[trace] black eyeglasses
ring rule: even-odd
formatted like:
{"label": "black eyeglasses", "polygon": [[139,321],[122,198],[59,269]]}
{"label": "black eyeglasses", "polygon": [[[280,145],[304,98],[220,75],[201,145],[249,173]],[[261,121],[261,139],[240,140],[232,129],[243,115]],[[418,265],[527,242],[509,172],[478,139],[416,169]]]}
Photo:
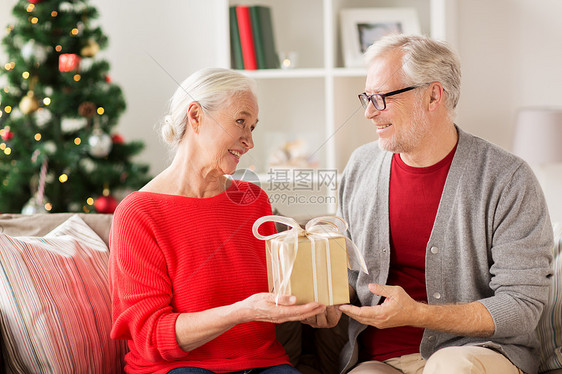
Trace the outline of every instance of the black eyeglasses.
{"label": "black eyeglasses", "polygon": [[378,110],[381,111],[386,109],[386,102],[385,98],[391,96],[406,92],[425,85],[430,83],[425,84],[417,85],[393,91],[387,93],[367,95],[366,93],[359,94],[358,96],[361,103],[364,109],[366,109],[369,103],[369,101],[373,103],[374,107]]}

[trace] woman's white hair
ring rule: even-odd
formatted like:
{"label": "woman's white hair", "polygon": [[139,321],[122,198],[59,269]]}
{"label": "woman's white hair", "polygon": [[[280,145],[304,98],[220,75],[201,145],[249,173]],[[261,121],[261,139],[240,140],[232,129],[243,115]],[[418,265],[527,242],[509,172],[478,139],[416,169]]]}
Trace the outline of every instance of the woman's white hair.
{"label": "woman's white hair", "polygon": [[174,151],[187,131],[187,113],[189,106],[192,102],[198,102],[205,111],[213,112],[223,106],[234,96],[238,93],[245,92],[250,92],[257,97],[257,86],[254,80],[242,74],[229,69],[217,68],[204,68],[194,73],[181,83],[170,100],[168,114],[166,114],[161,122],[160,132],[163,139]]}
{"label": "woman's white hair", "polygon": [[425,36],[417,35],[391,34],[380,39],[368,48],[364,55],[367,65],[371,65],[375,59],[392,51],[398,50],[402,51],[402,61],[401,72],[405,84],[414,85],[439,81],[445,90],[445,101],[451,120],[455,115],[455,110],[459,100],[461,81],[461,70],[459,57],[449,47],[445,42],[437,41]]}

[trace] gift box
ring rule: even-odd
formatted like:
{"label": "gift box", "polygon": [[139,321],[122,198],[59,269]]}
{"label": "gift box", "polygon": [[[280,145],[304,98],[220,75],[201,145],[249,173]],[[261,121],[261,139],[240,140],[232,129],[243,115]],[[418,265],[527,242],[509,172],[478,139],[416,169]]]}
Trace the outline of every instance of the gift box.
{"label": "gift box", "polygon": [[[352,263],[359,263],[359,267],[366,272],[366,267],[363,259],[357,248],[344,235],[348,225],[341,218],[329,216],[316,218],[308,222],[304,230],[291,218],[279,216],[266,216],[257,220],[254,224],[253,230],[256,237],[266,241],[266,248],[267,268],[270,291],[277,295],[294,295],[297,299],[297,304],[303,304],[314,301],[326,305],[335,305],[349,303],[349,293],[347,269]],[[289,230],[265,237],[259,234],[258,230],[260,225],[267,221],[272,221],[282,223],[290,227]]]}

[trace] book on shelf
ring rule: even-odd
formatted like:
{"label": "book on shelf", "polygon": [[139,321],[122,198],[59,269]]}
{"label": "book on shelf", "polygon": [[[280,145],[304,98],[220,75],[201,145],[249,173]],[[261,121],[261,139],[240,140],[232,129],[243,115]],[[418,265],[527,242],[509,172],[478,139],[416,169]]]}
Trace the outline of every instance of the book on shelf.
{"label": "book on shelf", "polygon": [[258,65],[258,69],[264,69],[279,68],[279,61],[276,50],[271,11],[270,7],[257,5],[250,7],[251,20],[254,34],[254,40]]}
{"label": "book on shelf", "polygon": [[242,53],[240,37],[235,6],[232,6],[229,8],[230,36],[231,65],[232,69],[244,69],[244,63]]}
{"label": "book on shelf", "polygon": [[229,7],[231,55],[231,67],[235,69],[245,69],[250,70],[279,68],[280,63],[275,45],[275,41],[270,7],[258,5],[254,6],[239,5]]}
{"label": "book on shelf", "polygon": [[237,21],[240,38],[241,47],[244,64],[244,68],[247,70],[257,70],[257,65],[254,42],[252,28],[249,6],[239,5],[241,6],[236,6]]}

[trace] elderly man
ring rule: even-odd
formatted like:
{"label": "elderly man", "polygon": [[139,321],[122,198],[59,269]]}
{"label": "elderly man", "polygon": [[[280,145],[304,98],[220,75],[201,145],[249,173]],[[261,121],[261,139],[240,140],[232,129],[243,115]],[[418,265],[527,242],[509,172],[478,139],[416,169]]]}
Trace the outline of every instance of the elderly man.
{"label": "elderly man", "polygon": [[460,129],[453,121],[460,90],[460,65],[457,57],[445,44],[420,36],[391,35],[377,42],[365,53],[369,62],[365,90],[359,97],[367,117],[375,126],[380,140],[356,149],[345,170],[339,191],[340,215],[350,223],[349,236],[363,250],[370,274],[350,272],[350,285],[356,296],[353,304],[333,308],[309,324],[326,327],[333,325],[343,312],[350,317],[348,344],[342,352],[343,372],[364,373],[537,373],[537,344],[534,330],[547,298],[551,258],[552,233],[548,212],[542,192],[529,166],[520,159],[497,147]]}

